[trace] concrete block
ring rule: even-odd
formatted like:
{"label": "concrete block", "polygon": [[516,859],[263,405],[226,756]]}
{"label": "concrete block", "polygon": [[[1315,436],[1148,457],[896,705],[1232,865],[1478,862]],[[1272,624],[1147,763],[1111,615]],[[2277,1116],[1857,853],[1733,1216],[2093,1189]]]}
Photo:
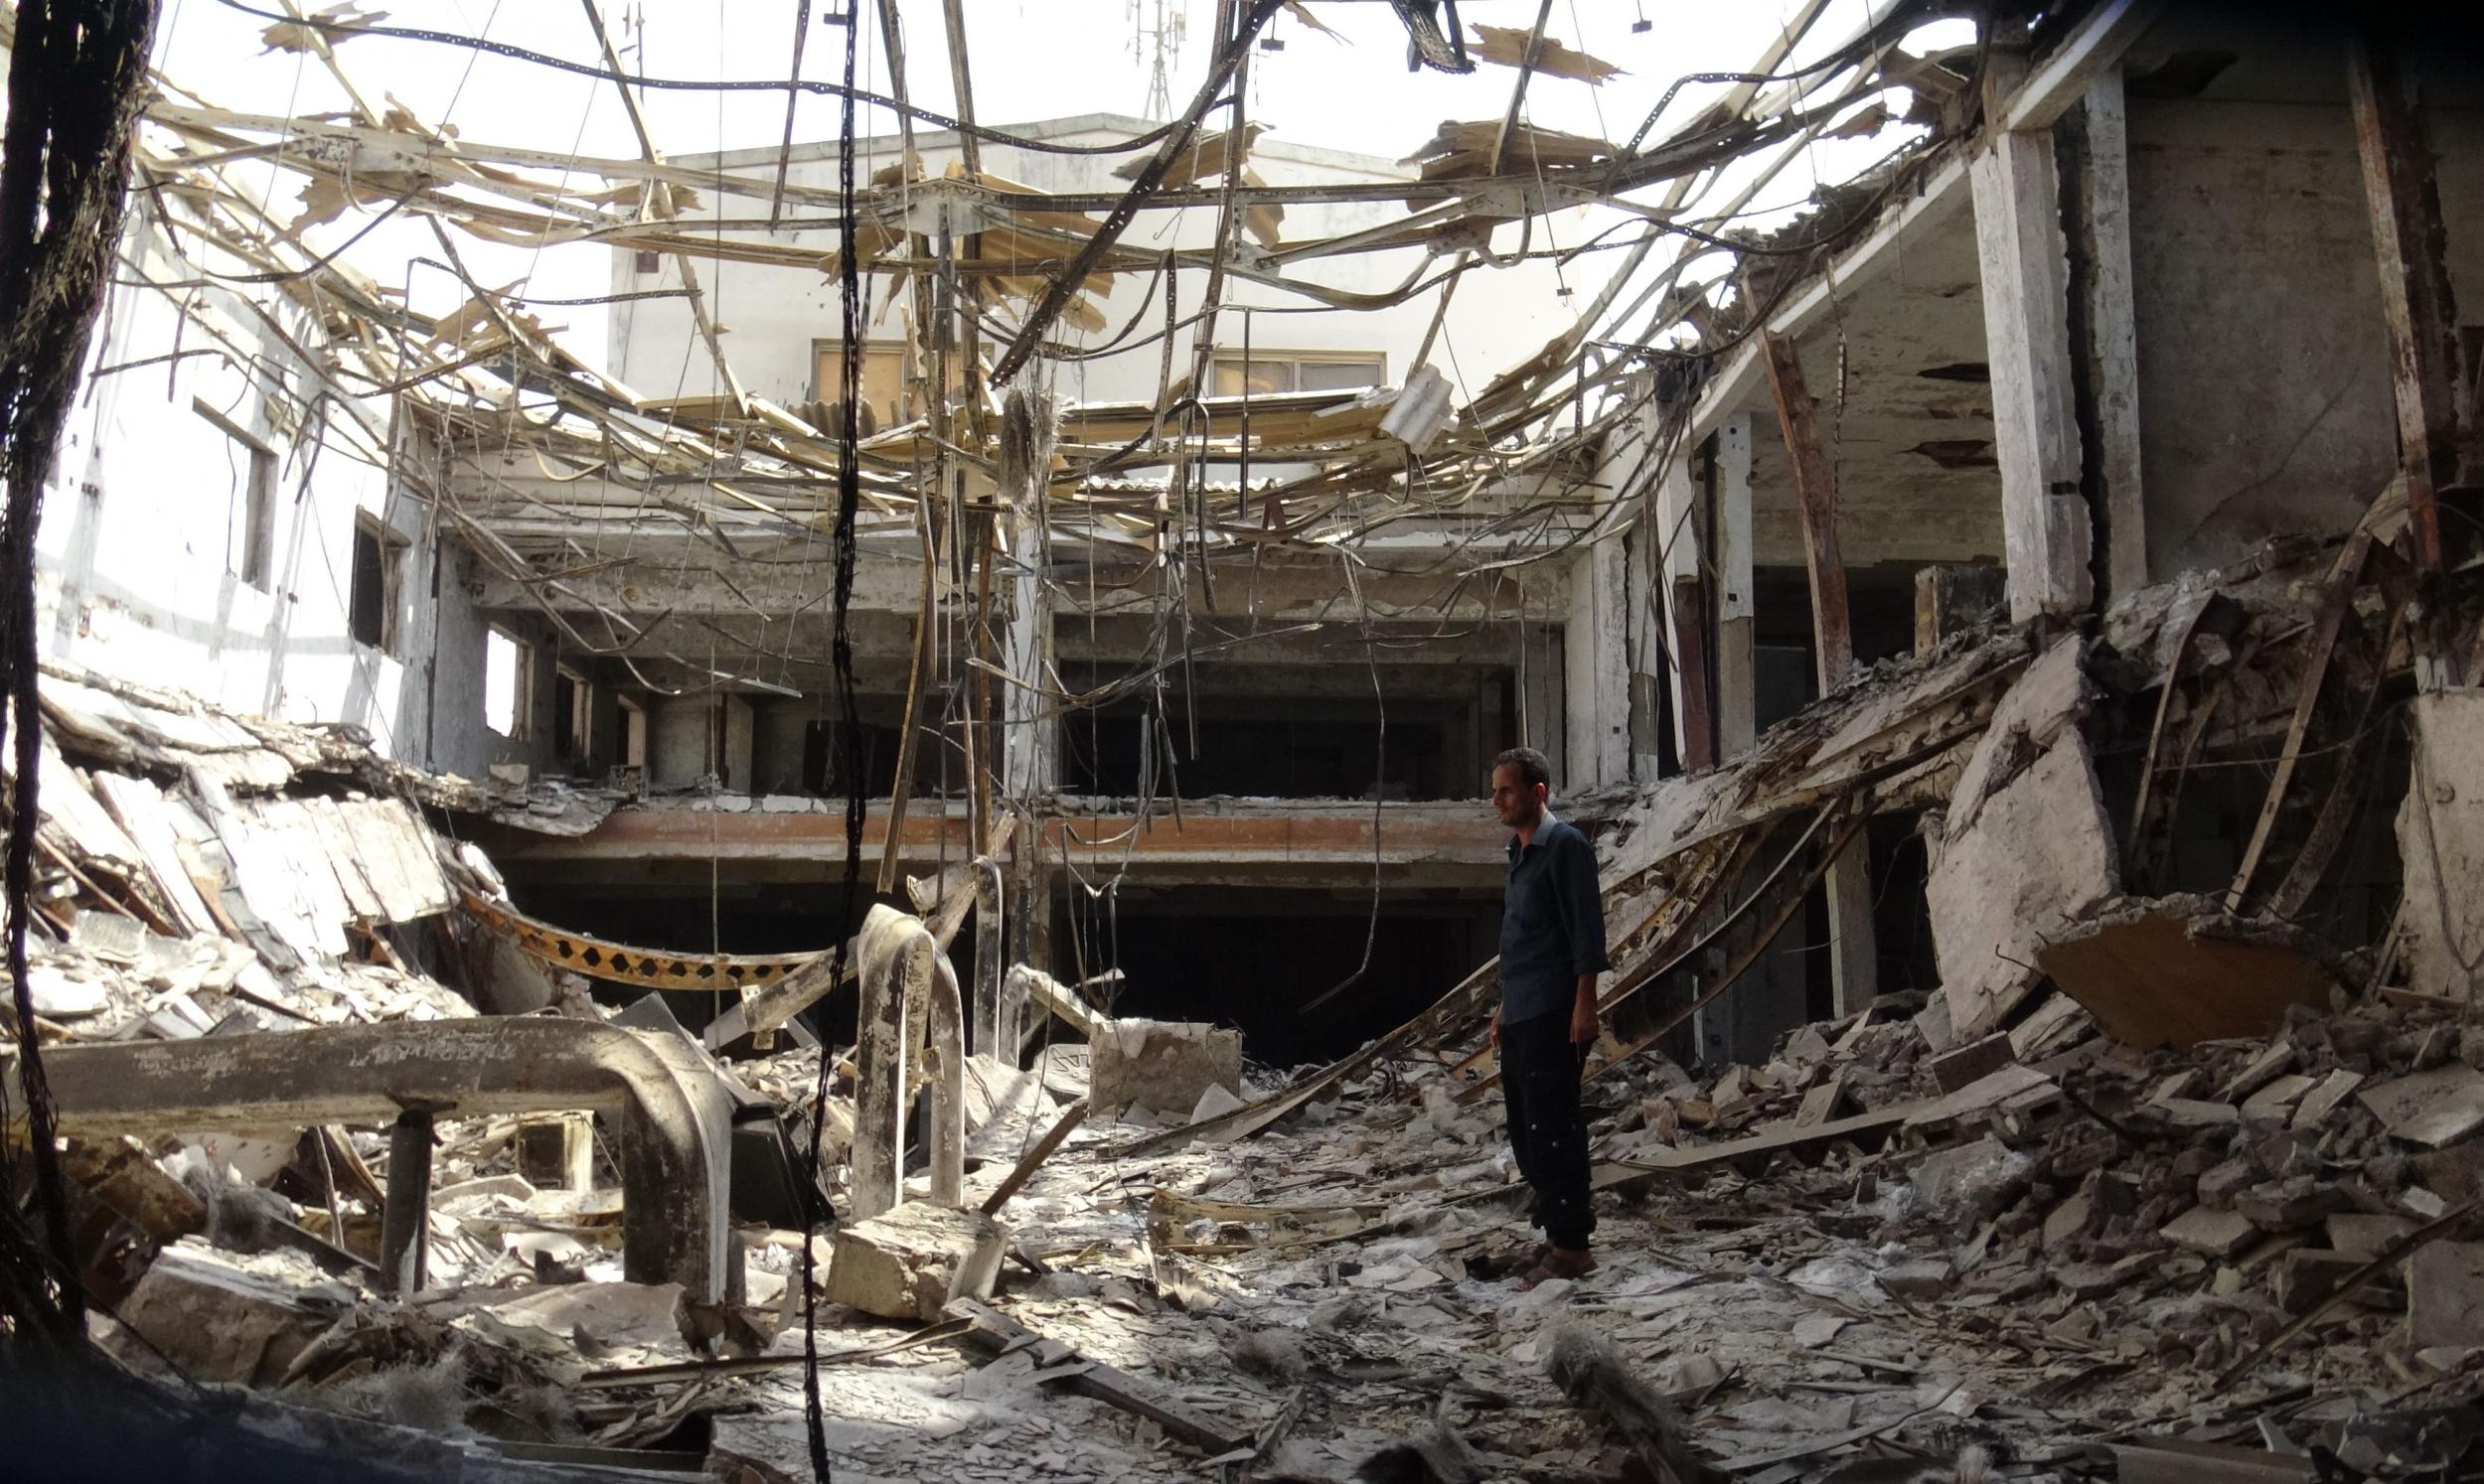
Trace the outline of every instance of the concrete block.
{"label": "concrete block", "polygon": [[1885,1269],[1877,1274],[1877,1280],[1883,1288],[1895,1296],[1915,1300],[1939,1299],[1948,1288],[1954,1275],[1950,1262],[1936,1259],[1908,1261]]}
{"label": "concrete block", "polygon": [[2484,1345],[2484,1244],[2433,1242],[2412,1253],[2406,1263],[2408,1342],[2411,1348]]}
{"label": "concrete block", "polygon": [[2412,724],[2412,779],[2397,822],[2406,885],[2400,924],[2410,988],[2460,1000],[2484,997],[2484,988],[2469,948],[2484,932],[2484,902],[2470,885],[2484,874],[2484,688],[2455,688],[2417,694],[2409,708]]}
{"label": "concrete block", "polygon": [[2204,1207],[2194,1207],[2161,1230],[2160,1235],[2174,1245],[2212,1257],[2229,1258],[2242,1252],[2258,1238],[2260,1232],[2249,1219],[2234,1211],[2219,1211]]}
{"label": "concrete block", "polygon": [[2117,847],[2079,722],[2094,694],[2082,670],[2082,640],[2069,635],[2031,665],[2000,704],[1953,790],[1941,846],[1927,881],[1927,906],[1952,1031],[1959,1041],[1975,1040],[1999,1028],[2044,975],[2035,965],[2045,939],[2118,892]]}
{"label": "concrete block", "polygon": [[1937,1086],[1944,1093],[1953,1093],[2010,1064],[2015,1059],[2009,1036],[2005,1033],[1997,1033],[1936,1057],[1930,1066]]}
{"label": "concrete block", "polygon": [[1091,1040],[1089,1105],[1107,1111],[1137,1104],[1156,1110],[1188,1110],[1195,1107],[1211,1085],[1239,1094],[1241,1085],[1242,1045],[1240,1032],[1202,1023],[1120,1019],[1101,1022]]}
{"label": "concrete block", "polygon": [[836,1237],[828,1281],[827,1298],[882,1317],[933,1322],[955,1298],[990,1296],[1006,1249],[1006,1228],[989,1216],[921,1202],[908,1202],[863,1222],[841,1228]]}
{"label": "concrete block", "polygon": [[1996,1217],[2025,1187],[2033,1161],[2029,1156],[1988,1138],[1932,1153],[1915,1170],[1911,1179],[1922,1210],[1964,1224]]}
{"label": "concrete block", "polygon": [[187,1242],[164,1249],[120,1309],[118,1318],[131,1331],[196,1380],[267,1386],[280,1380],[294,1359],[333,1324],[352,1298],[347,1289],[321,1280],[305,1261],[300,1263],[302,1282],[290,1281],[284,1271],[293,1261],[274,1257],[239,1261]]}

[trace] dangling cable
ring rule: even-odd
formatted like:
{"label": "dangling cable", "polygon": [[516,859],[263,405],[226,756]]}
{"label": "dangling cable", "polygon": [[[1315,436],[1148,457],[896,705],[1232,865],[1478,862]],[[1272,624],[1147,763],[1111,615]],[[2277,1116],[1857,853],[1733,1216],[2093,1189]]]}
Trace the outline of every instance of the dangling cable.
{"label": "dangling cable", "polygon": [[[838,512],[833,535],[834,585],[833,670],[841,723],[838,740],[846,786],[846,855],[836,924],[833,982],[843,982],[861,872],[861,843],[866,812],[850,614],[855,577],[861,355],[861,306],[855,227],[855,94],[859,25],[848,8],[839,151],[840,233],[839,278],[843,354],[840,359]],[[821,1484],[832,1484],[818,1366],[816,1259],[808,1223],[800,1261],[804,1295],[804,1397],[807,1437],[814,1478]],[[831,1059],[823,1049],[812,1101],[811,1165],[816,1172],[823,1154]]]}

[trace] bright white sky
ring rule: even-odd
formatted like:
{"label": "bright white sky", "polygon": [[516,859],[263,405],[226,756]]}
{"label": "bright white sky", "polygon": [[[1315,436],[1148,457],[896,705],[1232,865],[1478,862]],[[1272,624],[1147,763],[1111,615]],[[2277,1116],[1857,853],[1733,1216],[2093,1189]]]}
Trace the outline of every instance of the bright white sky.
{"label": "bright white sky", "polygon": [[[991,126],[1103,111],[1145,114],[1160,45],[1176,109],[1199,87],[1215,0],[965,0],[978,119]],[[1486,64],[1467,77],[1407,71],[1405,33],[1390,7],[1372,0],[1314,0],[1312,12],[1346,39],[1323,37],[1283,11],[1267,30],[1284,48],[1251,57],[1249,116],[1294,141],[1398,158],[1412,151],[1446,119],[1497,119],[1505,110],[1515,72]],[[1628,70],[1602,87],[1540,75],[1530,84],[1525,113],[1534,124],[1626,142],[1668,84],[1683,74],[1746,68],[1802,0],[1555,0],[1549,35]],[[467,139],[579,153],[634,156],[638,148],[613,84],[467,48],[363,36],[340,44],[338,58],[367,98],[391,97],[434,126],[446,122]],[[792,64],[793,0],[598,0],[626,66],[652,76],[701,80],[783,78]],[[346,97],[314,57],[261,50],[262,19],[222,0],[167,0],[157,54],[167,75],[219,106],[274,114],[341,112]],[[459,33],[582,62],[599,61],[585,9],[566,0],[396,0],[385,24]],[[774,144],[784,136],[786,94],[647,91],[643,104],[659,146],[670,156]],[[594,296],[609,286],[609,248],[580,244],[537,252],[458,241],[477,277],[543,297]],[[392,220],[356,246],[346,259],[385,284],[412,283],[416,304],[437,309],[463,296],[446,276],[408,261],[439,252],[425,224]],[[874,0],[815,0],[801,75],[826,80],[841,75],[845,29],[824,18],[857,7],[863,23],[861,82],[889,90]],[[938,0],[901,0],[911,96],[918,106],[953,111],[945,30]],[[1771,186],[1760,206],[1798,206],[1819,179],[1841,180],[1894,146],[1896,134],[1819,144]],[[583,306],[540,311],[573,351],[595,365],[604,361],[604,309]],[[1857,30],[1868,0],[1835,0],[1794,59],[1809,60]],[[1459,10],[1468,24],[1530,27],[1537,0],[1465,0]],[[797,141],[836,137],[840,99],[802,95],[794,129]],[[1720,86],[1686,86],[1651,141],[1704,107]],[[352,214],[316,239],[329,246],[369,220]],[[891,132],[888,114],[866,109],[861,132]],[[278,217],[301,179],[287,174],[276,185]],[[258,9],[281,10],[283,0],[241,0]],[[1187,32],[1159,42],[1160,21]]]}

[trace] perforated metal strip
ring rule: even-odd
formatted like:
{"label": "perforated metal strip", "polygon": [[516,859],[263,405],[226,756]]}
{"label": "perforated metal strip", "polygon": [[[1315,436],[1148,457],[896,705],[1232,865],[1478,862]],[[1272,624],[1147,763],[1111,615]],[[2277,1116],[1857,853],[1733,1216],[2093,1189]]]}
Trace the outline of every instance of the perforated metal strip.
{"label": "perforated metal strip", "polygon": [[565,932],[524,915],[505,904],[469,891],[460,891],[464,907],[474,919],[533,958],[548,965],[605,980],[657,988],[723,991],[758,987],[777,981],[818,957],[816,953],[759,956],[688,955],[636,947]]}

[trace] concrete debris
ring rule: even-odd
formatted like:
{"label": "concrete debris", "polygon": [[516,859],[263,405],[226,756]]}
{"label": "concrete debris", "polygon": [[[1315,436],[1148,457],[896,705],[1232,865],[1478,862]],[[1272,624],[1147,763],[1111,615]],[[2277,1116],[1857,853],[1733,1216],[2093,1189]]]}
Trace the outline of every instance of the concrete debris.
{"label": "concrete debris", "polygon": [[198,1380],[270,1387],[283,1380],[298,1358],[335,1323],[354,1297],[349,1289],[325,1281],[307,1261],[287,1256],[245,1260],[211,1250],[194,1240],[185,1240],[161,1252],[120,1308],[119,1321],[157,1354]]}
{"label": "concrete debris", "polygon": [[2062,991],[2092,1011],[2110,1034],[2136,1045],[2191,1045],[2203,1040],[2266,1034],[2282,1022],[2289,1005],[2324,1006],[2339,984],[2329,965],[2305,935],[2234,918],[2207,897],[2179,897],[2153,901],[2123,900],[2095,905],[2089,913],[2052,934],[2034,960]]}
{"label": "concrete debris", "polygon": [[1926,890],[1953,1035],[1976,1039],[2004,1024],[2039,980],[2038,952],[2060,929],[2119,891],[2118,852],[2081,725],[2095,694],[2082,668],[2083,641],[2068,635],[2038,659],[2005,697],[1960,775],[1944,818],[1940,847]]}
{"label": "concrete debris", "polygon": [[827,1289],[830,1300],[881,1317],[934,1322],[956,1299],[989,1297],[1006,1249],[1008,1230],[990,1216],[917,1201],[904,1203],[880,1215],[837,1231]]}
{"label": "concrete debris", "polygon": [[2363,1087],[2354,1095],[2395,1137],[2416,1144],[2434,1148],[2457,1141],[2484,1125],[2484,1073],[2462,1064]]}
{"label": "concrete debris", "polygon": [[2432,689],[2414,697],[2408,709],[2411,737],[2410,775],[2397,824],[2405,886],[2399,931],[2410,987],[2422,992],[2462,1001],[2484,996],[2484,963],[2474,950],[2484,939],[2484,906],[2473,884],[2484,877],[2484,689]]}
{"label": "concrete debris", "polygon": [[1177,1114],[1196,1108],[1212,1087],[1238,1095],[1242,1086],[1242,1038],[1238,1031],[1211,1025],[1123,1019],[1102,1022],[1090,1042],[1089,1101],[1098,1110],[1141,1108]]}

